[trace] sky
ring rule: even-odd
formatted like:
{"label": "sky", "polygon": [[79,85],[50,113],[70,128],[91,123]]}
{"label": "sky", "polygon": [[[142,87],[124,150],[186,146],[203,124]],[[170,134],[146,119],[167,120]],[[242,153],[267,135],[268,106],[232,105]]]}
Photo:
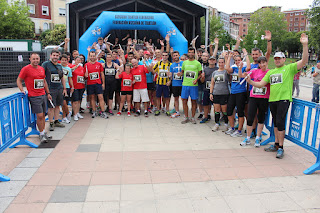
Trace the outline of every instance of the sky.
{"label": "sky", "polygon": [[234,13],[244,13],[253,12],[255,11],[263,6],[281,6],[282,8],[281,12],[282,11],[294,9],[304,9],[308,8],[312,4],[313,0],[229,0],[225,1],[221,0],[195,0],[198,2],[218,9],[218,11],[221,11],[229,14]]}

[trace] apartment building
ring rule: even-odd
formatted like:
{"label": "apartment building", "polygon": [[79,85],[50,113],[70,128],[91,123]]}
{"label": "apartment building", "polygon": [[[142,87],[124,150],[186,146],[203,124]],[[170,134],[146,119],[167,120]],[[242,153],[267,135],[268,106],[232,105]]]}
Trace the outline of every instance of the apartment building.
{"label": "apartment building", "polygon": [[285,15],[287,22],[287,30],[290,32],[297,32],[304,31],[308,30],[309,26],[308,27],[309,23],[306,16],[306,9],[303,9],[299,10],[293,10],[283,11],[283,12]]}
{"label": "apartment building", "polygon": [[245,37],[248,33],[248,24],[250,21],[250,19],[251,13],[232,13],[230,16],[230,22],[235,23],[238,25],[239,25],[239,33],[240,37]]}

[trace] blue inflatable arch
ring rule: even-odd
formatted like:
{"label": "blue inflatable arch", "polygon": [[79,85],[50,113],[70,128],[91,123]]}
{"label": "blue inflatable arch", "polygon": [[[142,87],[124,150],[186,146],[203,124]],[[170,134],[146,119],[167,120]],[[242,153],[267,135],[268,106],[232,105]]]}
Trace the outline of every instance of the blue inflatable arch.
{"label": "blue inflatable arch", "polygon": [[80,38],[79,41],[79,52],[82,54],[87,55],[87,48],[97,41],[98,37],[104,37],[110,32],[108,31],[117,29],[122,30],[156,30],[160,33],[163,38],[168,34],[171,34],[170,41],[170,45],[174,50],[179,51],[180,55],[187,53],[188,43],[186,39],[169,18],[165,13],[159,13],[137,12],[118,12],[104,11],[99,16]]}

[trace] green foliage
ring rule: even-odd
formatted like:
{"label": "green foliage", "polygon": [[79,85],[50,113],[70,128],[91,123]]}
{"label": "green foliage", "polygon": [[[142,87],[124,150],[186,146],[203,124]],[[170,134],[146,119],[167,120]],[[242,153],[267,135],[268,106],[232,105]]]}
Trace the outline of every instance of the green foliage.
{"label": "green foliage", "polygon": [[245,38],[245,46],[248,51],[254,47],[253,41],[256,40],[258,41],[257,47],[261,49],[264,52],[266,52],[267,46],[267,41],[261,39],[261,35],[265,35],[265,30],[271,31],[272,35],[272,41],[273,49],[281,49],[281,46],[284,39],[284,35],[286,34],[287,22],[286,22],[284,13],[279,12],[276,8],[261,8],[255,12],[251,15],[250,20],[248,27],[248,34]]}
{"label": "green foliage", "polygon": [[60,25],[55,25],[53,30],[49,30],[42,32],[39,38],[40,41],[42,42],[43,46],[52,45],[58,45],[64,41],[66,37],[66,25],[62,24],[58,24]]}
{"label": "green foliage", "polygon": [[287,51],[289,54],[294,53],[302,52],[302,46],[300,40],[301,34],[304,33],[309,34],[309,32],[303,31],[299,32],[288,32],[283,36],[285,39],[283,41],[281,48],[283,51]]}
{"label": "green foliage", "polygon": [[307,12],[307,15],[309,19],[310,23],[310,30],[309,43],[311,47],[315,47],[313,48],[318,52],[320,52],[320,11],[320,0],[314,0],[311,6],[311,10],[310,8]]}
{"label": "green foliage", "polygon": [[0,39],[30,39],[34,38],[34,24],[29,17],[29,9],[24,1],[18,1],[20,0],[15,1],[11,4],[8,4],[6,0],[0,0]]}

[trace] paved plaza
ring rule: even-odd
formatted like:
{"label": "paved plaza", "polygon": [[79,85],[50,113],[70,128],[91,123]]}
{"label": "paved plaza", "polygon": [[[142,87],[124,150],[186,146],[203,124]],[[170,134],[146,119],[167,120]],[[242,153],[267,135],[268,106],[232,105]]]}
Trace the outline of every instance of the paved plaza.
{"label": "paved plaza", "polygon": [[[275,158],[275,153],[264,152],[263,147],[255,148],[251,145],[246,147],[239,147],[242,138],[231,138],[220,131],[215,133],[210,130],[215,122],[194,125],[189,123],[185,125],[180,124],[182,118],[172,119],[163,114],[157,117],[152,115],[148,118],[142,117],[113,116],[106,120],[99,117],[92,119],[88,112],[84,114],[85,118],[77,122],[73,121],[64,128],[56,129],[52,134],[53,138],[60,141],[55,148],[35,149],[24,147],[9,149],[0,154],[0,172],[10,177],[12,181],[0,183],[0,212],[57,212],[61,213],[82,212],[177,213],[246,212],[320,212],[320,172],[305,176],[302,171],[315,163],[315,157],[309,152],[287,141],[285,145],[285,157],[280,160]],[[308,100],[311,92],[310,87],[301,87],[302,98]],[[13,93],[15,89],[0,90],[0,95]],[[29,140],[39,144],[39,139],[32,135]]]}

